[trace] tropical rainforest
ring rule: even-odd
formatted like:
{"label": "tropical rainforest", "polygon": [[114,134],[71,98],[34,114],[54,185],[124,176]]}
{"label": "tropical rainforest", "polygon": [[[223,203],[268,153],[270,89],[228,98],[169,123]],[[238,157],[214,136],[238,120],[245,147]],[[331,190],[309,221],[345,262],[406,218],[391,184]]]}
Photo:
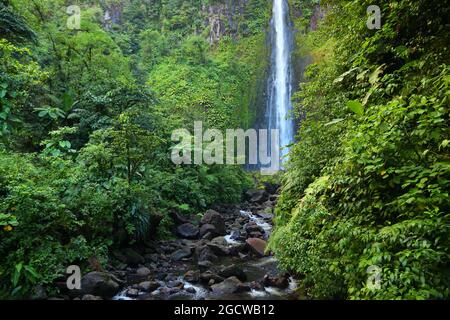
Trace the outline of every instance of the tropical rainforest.
{"label": "tropical rainforest", "polygon": [[[450,299],[450,78],[449,25],[450,7],[443,1],[415,0],[377,1],[381,14],[381,28],[371,29],[367,27],[367,8],[374,3],[366,0],[288,0],[295,48],[292,58],[295,70],[292,118],[297,123],[296,142],[292,144],[282,173],[267,178],[238,165],[175,165],[170,159],[173,129],[192,129],[195,121],[202,121],[204,126],[221,130],[229,128],[251,128],[262,119],[270,51],[268,35],[272,13],[272,0],[0,0],[0,299],[34,299],[61,296],[68,266],[79,265],[85,274],[89,271],[105,272],[127,253],[129,265],[145,268],[139,249],[148,242],[174,241],[177,221],[189,216],[219,230],[212,207],[238,205],[268,186],[275,186],[273,228],[266,250],[275,256],[280,268],[297,279],[299,296],[308,299]],[[225,250],[215,243],[196,248],[200,257],[212,250],[216,256]],[[373,269],[378,270],[380,282],[376,290],[366,284]],[[215,290],[220,277],[208,280]]]}

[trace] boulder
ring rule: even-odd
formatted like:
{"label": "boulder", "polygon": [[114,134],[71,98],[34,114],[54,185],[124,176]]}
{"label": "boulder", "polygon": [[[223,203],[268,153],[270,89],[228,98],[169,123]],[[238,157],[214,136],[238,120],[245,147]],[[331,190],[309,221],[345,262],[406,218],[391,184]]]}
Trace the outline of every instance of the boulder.
{"label": "boulder", "polygon": [[226,246],[228,244],[225,238],[226,237],[220,236],[218,237],[216,237],[212,239],[210,243],[218,245]]}
{"label": "boulder", "polygon": [[212,251],[215,255],[220,256],[226,256],[230,254],[230,251],[227,246],[217,244],[213,243],[206,244]]}
{"label": "boulder", "polygon": [[224,278],[235,277],[239,279],[241,281],[245,281],[247,280],[247,276],[243,270],[241,268],[234,264],[233,264],[229,266],[221,269],[218,274],[220,276]]}
{"label": "boulder", "polygon": [[266,255],[265,252],[267,246],[267,242],[261,239],[257,238],[250,238],[246,240],[246,242],[251,252],[252,252],[257,255],[262,257]]}
{"label": "boulder", "polygon": [[211,224],[203,224],[200,228],[199,235],[200,233],[200,238],[202,238],[208,233],[210,233],[212,238],[219,235],[219,234],[217,231],[215,226]]}
{"label": "boulder", "polygon": [[224,278],[216,274],[211,271],[207,271],[201,274],[200,275],[200,281],[203,283],[205,283],[209,284],[212,279],[214,282],[215,283],[219,283],[223,281],[224,279]]}
{"label": "boulder", "polygon": [[266,220],[271,221],[274,217],[275,216],[271,213],[267,213],[263,211],[264,212],[257,212],[257,215],[262,218]]}
{"label": "boulder", "polygon": [[184,280],[191,283],[198,283],[200,278],[200,273],[201,272],[197,271],[189,270],[191,271],[187,271],[184,275]]}
{"label": "boulder", "polygon": [[212,210],[208,210],[204,215],[201,220],[201,224],[203,225],[208,224],[213,225],[215,228],[216,233],[219,235],[225,235],[226,233],[225,226],[225,222],[222,216],[216,211]]}
{"label": "boulder", "polygon": [[147,277],[151,274],[151,270],[149,268],[145,267],[141,267],[137,269],[136,274],[141,277]]}
{"label": "boulder", "polygon": [[90,294],[87,294],[83,295],[83,296],[81,300],[90,301],[104,300],[102,299],[104,298],[97,296],[95,296]]}
{"label": "boulder", "polygon": [[207,232],[206,234],[202,236],[202,239],[209,240],[213,239],[215,235],[213,233]]}
{"label": "boulder", "polygon": [[210,262],[218,260],[217,259],[217,257],[212,250],[208,245],[204,245],[196,248],[196,254],[197,262],[201,262],[208,261]]}
{"label": "boulder", "polygon": [[247,233],[250,234],[253,232],[265,233],[264,232],[264,230],[258,225],[254,222],[253,221],[248,223],[244,226],[244,227]]}
{"label": "boulder", "polygon": [[244,243],[240,243],[238,244],[234,244],[230,246],[229,245],[229,249],[230,255],[236,256],[240,254],[246,250],[247,249],[247,245]]}
{"label": "boulder", "polygon": [[268,200],[269,196],[267,192],[265,190],[257,189],[251,189],[246,192],[246,198],[251,202],[260,204]]}
{"label": "boulder", "polygon": [[238,293],[244,291],[245,291],[245,289],[241,281],[236,277],[230,277],[217,284],[215,284],[211,286],[212,293],[213,295],[222,297],[231,294]]}
{"label": "boulder", "polygon": [[170,211],[170,216],[177,226],[178,225],[188,223],[190,222],[190,217],[177,212],[172,211],[171,213]]}
{"label": "boulder", "polygon": [[137,298],[139,295],[139,290],[134,288],[130,288],[126,291],[126,295],[129,297],[133,298]]}
{"label": "boulder", "polygon": [[159,288],[160,286],[161,285],[157,282],[153,281],[146,281],[139,283],[140,284],[136,287],[140,290],[146,292],[152,292]]}
{"label": "boulder", "polygon": [[191,256],[192,252],[190,248],[189,247],[185,247],[176,251],[171,254],[170,259],[173,261],[179,261],[185,258],[187,258]]}
{"label": "boulder", "polygon": [[272,277],[268,275],[265,275],[263,280],[263,284],[266,286],[274,287],[282,289],[286,289],[289,285],[289,275],[287,274],[283,274],[283,275]]}
{"label": "boulder", "polygon": [[198,291],[193,287],[190,287],[185,289],[186,291],[187,292],[193,294],[194,294]]}
{"label": "boulder", "polygon": [[90,295],[99,296],[103,297],[110,298],[117,294],[120,289],[119,283],[114,280],[116,278],[112,275],[104,272],[98,272],[94,271],[89,273],[82,277],[81,282],[81,295]]}
{"label": "boulder", "polygon": [[180,236],[187,239],[195,239],[198,237],[199,233],[199,228],[190,223],[186,223],[177,227],[177,231]]}
{"label": "boulder", "polygon": [[200,271],[200,272],[204,272],[209,269],[213,266],[212,262],[205,260],[207,261],[199,261],[198,264],[197,264]]}

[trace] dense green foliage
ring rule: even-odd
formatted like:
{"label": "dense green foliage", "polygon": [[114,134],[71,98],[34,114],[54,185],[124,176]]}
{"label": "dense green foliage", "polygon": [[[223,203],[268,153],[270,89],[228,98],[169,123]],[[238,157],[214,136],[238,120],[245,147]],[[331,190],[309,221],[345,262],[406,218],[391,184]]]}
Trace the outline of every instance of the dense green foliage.
{"label": "dense green foliage", "polygon": [[[307,79],[296,96],[296,113],[302,120],[298,136],[299,142],[293,147],[280,201],[277,208],[277,228],[270,244],[284,267],[304,276],[305,291],[313,298],[415,299],[450,298],[450,238],[450,132],[449,105],[450,61],[448,24],[449,8],[446,3],[422,0],[378,1],[382,15],[382,29],[368,30],[366,8],[373,3],[363,0],[337,1],[322,3],[327,15],[317,30],[297,35],[298,52],[309,53],[314,60],[307,70]],[[380,288],[372,288],[365,283],[371,279],[370,266],[380,267]]]}
{"label": "dense green foliage", "polygon": [[[115,247],[145,241],[153,237],[169,236],[171,210],[193,215],[201,213],[213,203],[238,202],[249,180],[239,166],[176,166],[170,161],[171,131],[182,127],[191,128],[194,120],[203,120],[206,127],[248,127],[256,111],[251,108],[254,99],[256,82],[265,68],[264,29],[269,18],[266,2],[258,0],[248,1],[245,13],[236,17],[235,30],[229,31],[219,42],[210,43],[206,40],[210,32],[204,8],[210,1],[181,1],[175,0],[153,1],[77,1],[81,8],[81,30],[67,29],[66,0],[14,0],[0,2],[0,227],[0,297],[30,297],[36,285],[43,284],[52,290],[54,281],[64,275],[65,269],[73,263],[86,267],[89,259],[94,257],[107,264],[108,250]],[[114,19],[104,21],[106,9]]]}

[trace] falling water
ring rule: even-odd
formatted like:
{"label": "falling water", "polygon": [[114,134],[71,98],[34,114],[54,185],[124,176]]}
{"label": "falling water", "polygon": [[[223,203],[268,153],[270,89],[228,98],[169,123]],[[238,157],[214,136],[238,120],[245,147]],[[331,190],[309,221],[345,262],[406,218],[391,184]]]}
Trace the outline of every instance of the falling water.
{"label": "falling water", "polygon": [[271,129],[279,129],[280,141],[280,147],[283,148],[280,154],[283,156],[287,155],[289,145],[293,142],[294,130],[293,120],[289,116],[291,108],[291,82],[292,74],[291,65],[292,41],[291,26],[289,16],[289,8],[286,0],[273,0],[273,15],[271,23],[271,43],[272,47],[270,76],[268,80],[268,96],[266,117],[269,133]]}

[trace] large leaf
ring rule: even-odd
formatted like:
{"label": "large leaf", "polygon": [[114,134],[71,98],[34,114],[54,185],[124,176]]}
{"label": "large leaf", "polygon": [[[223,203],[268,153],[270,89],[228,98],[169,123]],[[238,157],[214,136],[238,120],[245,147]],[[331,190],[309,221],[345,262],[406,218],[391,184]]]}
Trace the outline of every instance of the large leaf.
{"label": "large leaf", "polygon": [[362,116],[364,113],[364,108],[362,104],[358,101],[354,100],[351,100],[347,102],[347,106],[351,111],[360,116]]}

